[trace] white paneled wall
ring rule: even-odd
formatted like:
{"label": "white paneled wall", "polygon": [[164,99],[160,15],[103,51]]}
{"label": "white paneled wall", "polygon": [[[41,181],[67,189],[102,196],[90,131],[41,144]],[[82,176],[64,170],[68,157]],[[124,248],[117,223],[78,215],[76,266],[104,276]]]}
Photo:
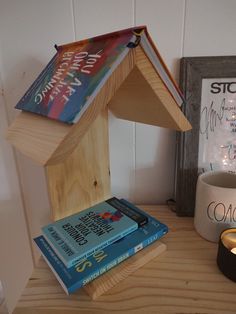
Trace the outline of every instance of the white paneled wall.
{"label": "white paneled wall", "polygon": [[236,55],[236,45],[235,41],[236,31],[236,21],[235,17],[236,13],[236,0],[197,0],[199,1],[192,0],[188,0],[186,4],[185,34],[183,57],[184,56],[203,56],[226,55]]}
{"label": "white paneled wall", "polygon": [[[96,35],[134,26],[134,0],[101,0],[97,1],[91,0],[85,1],[74,1],[75,30],[76,40],[92,37]],[[131,199],[135,199],[134,192],[135,164],[134,162],[135,152],[135,148],[134,123],[115,119],[110,113],[109,120],[110,160],[111,177],[112,191],[116,196],[120,196]],[[88,19],[93,22],[88,24]]]}
{"label": "white paneled wall", "polygon": [[[136,124],[135,151],[135,177],[134,198],[137,203],[163,203],[169,198],[173,196],[173,181],[175,152],[175,132],[170,130],[141,124]],[[181,56],[183,41],[184,9],[184,1],[180,0],[148,0],[150,1],[136,0],[135,19],[136,25],[147,25],[154,41],[165,61],[175,79],[178,79],[178,73],[179,59]]]}
{"label": "white paneled wall", "polygon": [[0,73],[0,86],[1,90],[0,97],[0,280],[3,284],[4,294],[7,295],[7,300],[10,310],[15,303],[27,281],[28,276],[31,274],[33,265],[28,231],[21,196],[21,192],[17,175],[16,167],[12,148],[8,145],[4,139],[4,136],[8,123],[5,104],[3,94],[3,89],[1,79],[1,71]]}
{"label": "white paneled wall", "polygon": [[[224,55],[235,54],[236,48],[234,37],[236,30],[236,1],[231,0],[71,0],[0,0],[0,71],[2,78],[2,92],[0,98],[0,204],[1,259],[0,266],[0,277],[6,288],[8,306],[12,309],[32,267],[32,262],[24,215],[24,209],[30,220],[29,231],[32,237],[40,233],[40,226],[49,220],[49,207],[43,170],[21,155],[17,153],[17,169],[15,164],[11,148],[3,139],[3,132],[7,125],[6,113],[11,122],[16,114],[14,106],[18,100],[55,52],[53,44],[61,44],[136,25],[146,24],[160,52],[163,56],[174,77],[178,80],[179,60],[182,56],[207,55]],[[175,152],[175,132],[169,130],[118,120],[110,115],[109,133],[110,137],[110,152],[112,187],[113,194],[124,197],[139,203],[162,203],[173,195]],[[17,254],[21,255],[17,263],[21,262],[22,268],[18,267],[11,271]],[[7,223],[11,225],[18,242],[9,234]],[[18,182],[17,171],[20,175]]]}

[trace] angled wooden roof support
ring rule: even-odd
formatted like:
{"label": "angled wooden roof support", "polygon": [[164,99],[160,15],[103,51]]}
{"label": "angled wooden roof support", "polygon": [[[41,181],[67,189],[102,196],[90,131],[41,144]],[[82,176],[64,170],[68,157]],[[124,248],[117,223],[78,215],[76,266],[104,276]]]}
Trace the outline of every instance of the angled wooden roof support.
{"label": "angled wooden roof support", "polygon": [[163,88],[160,77],[140,46],[130,50],[124,59],[117,67],[101,89],[92,103],[84,113],[78,123],[72,125],[68,125],[37,115],[24,112],[20,113],[16,119],[8,129],[7,138],[16,148],[39,164],[45,167],[52,210],[52,217],[56,220],[90,206],[109,197],[110,191],[109,157],[108,140],[108,118],[107,114],[108,108],[119,118],[185,131],[191,127],[181,111],[174,101],[168,90]]}

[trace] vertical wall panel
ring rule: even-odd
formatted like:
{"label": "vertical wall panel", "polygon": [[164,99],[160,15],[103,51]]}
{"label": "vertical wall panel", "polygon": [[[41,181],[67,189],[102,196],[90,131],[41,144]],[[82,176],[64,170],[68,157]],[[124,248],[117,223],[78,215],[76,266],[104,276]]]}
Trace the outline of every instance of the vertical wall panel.
{"label": "vertical wall panel", "polygon": [[136,25],[147,25],[150,32],[153,40],[164,59],[171,72],[176,79],[178,79],[179,73],[179,59],[182,55],[183,37],[184,18],[185,4],[185,0],[151,0],[147,1],[143,0],[136,0]]}
{"label": "vertical wall panel", "polygon": [[[73,41],[74,39],[74,27],[71,1],[55,0],[43,0],[39,1],[33,0],[1,0],[0,5],[0,34],[2,65],[2,73],[4,92],[9,117],[11,121],[16,114],[14,106],[40,72],[55,53],[54,43],[60,44]],[[27,158],[17,153],[17,161],[24,198],[24,201],[30,225],[31,237],[33,237],[40,234],[40,227],[49,221],[49,206],[46,189],[44,173],[42,168],[32,162]],[[8,296],[11,307],[14,303],[16,295],[13,290],[24,286],[23,275],[30,271],[28,265],[33,260],[29,261],[30,249],[28,255],[24,252],[23,248],[28,245],[27,240],[21,241],[12,241],[8,244],[12,251],[19,254],[19,261],[15,260],[15,268],[6,264],[5,267],[8,271],[6,280],[10,286],[14,280],[15,287],[12,291],[8,289]],[[12,215],[8,221],[14,220],[14,223],[19,223],[18,229],[16,229],[16,239],[19,228],[25,228],[23,221],[19,219],[17,215]],[[4,260],[5,264],[13,258],[13,255],[9,255]],[[3,229],[4,234],[5,240],[7,235],[7,230]],[[1,128],[3,127],[2,115],[0,117]],[[34,252],[37,260],[38,255],[36,249]],[[10,144],[5,144],[8,150],[10,149]],[[24,272],[20,267],[25,267]],[[11,171],[8,166],[7,171]],[[13,210],[17,211],[18,207]]]}
{"label": "vertical wall panel", "polygon": [[[0,33],[2,46],[1,52],[2,54],[3,70],[4,90],[10,119],[11,121],[18,111],[13,108],[17,102],[55,53],[54,43],[60,44],[69,42],[74,40],[74,35],[72,6],[70,1],[57,0],[41,1],[22,0],[22,1],[12,0],[14,1],[1,1]],[[49,220],[49,206],[45,186],[45,182],[43,169],[18,153],[17,153],[26,204],[31,218],[35,222],[33,228],[33,235],[39,234],[41,224]]]}
{"label": "vertical wall panel", "polygon": [[184,56],[203,56],[226,55],[235,55],[236,51],[235,36],[236,38],[236,21],[235,17],[236,13],[236,0],[200,0],[196,1],[192,0],[187,0],[186,11],[185,36],[184,47]]}
{"label": "vertical wall panel", "polygon": [[[133,0],[101,0],[97,1],[89,0],[85,1],[74,1],[75,31],[77,40],[94,36],[133,26]],[[132,198],[132,189],[134,186],[134,140],[133,133],[134,123],[116,119],[110,113],[109,118],[109,136],[110,156],[111,178],[111,184],[112,194],[123,197]]]}
{"label": "vertical wall panel", "polygon": [[[137,124],[136,127],[136,165],[135,188],[135,202],[140,203],[164,203],[168,198],[173,197],[174,175],[175,153],[175,132],[167,129]],[[184,1],[174,0],[150,0],[152,1],[136,0],[136,25],[146,24],[153,40],[174,77],[178,79],[178,72],[179,58],[181,57],[184,19]]]}
{"label": "vertical wall panel", "polygon": [[8,106],[8,110],[11,120],[16,113],[14,106],[32,82],[55,53],[54,44],[59,44],[73,41],[74,37],[71,1],[55,0],[43,0],[39,1],[35,0],[20,0],[22,1],[13,0],[9,1],[5,0],[1,0],[0,5],[0,35],[2,46],[3,75],[4,85]]}
{"label": "vertical wall panel", "polygon": [[97,1],[91,0],[74,0],[75,33],[78,40],[95,36],[133,26],[133,0],[101,0]]}
{"label": "vertical wall panel", "polygon": [[0,87],[1,91],[0,96],[0,279],[4,286],[7,304],[10,312],[12,310],[24,287],[32,271],[33,267],[31,251],[29,243],[29,239],[27,230],[19,185],[12,148],[8,145],[4,139],[5,131],[7,127],[7,120],[1,80],[1,62],[0,65]]}

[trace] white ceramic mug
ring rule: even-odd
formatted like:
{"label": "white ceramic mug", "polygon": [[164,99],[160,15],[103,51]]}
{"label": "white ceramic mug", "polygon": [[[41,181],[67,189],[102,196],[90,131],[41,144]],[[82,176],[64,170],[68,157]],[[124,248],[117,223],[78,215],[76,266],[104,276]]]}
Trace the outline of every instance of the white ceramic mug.
{"label": "white ceramic mug", "polygon": [[196,198],[194,222],[195,229],[201,236],[210,241],[218,242],[220,234],[225,229],[232,227],[236,227],[236,174],[222,171],[211,171],[202,174],[198,177],[196,194]]}

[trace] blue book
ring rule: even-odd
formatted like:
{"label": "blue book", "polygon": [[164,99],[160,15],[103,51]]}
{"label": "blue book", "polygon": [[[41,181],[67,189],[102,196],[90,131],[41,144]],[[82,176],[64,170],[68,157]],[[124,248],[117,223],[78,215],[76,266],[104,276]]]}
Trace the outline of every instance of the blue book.
{"label": "blue book", "polygon": [[[130,210],[116,198],[112,198],[71,216],[62,219],[43,227],[42,230],[44,236],[63,263],[68,267],[75,265],[78,261],[89,256],[136,230],[140,223],[140,217]],[[145,224],[145,217],[141,222]]]}
{"label": "blue book", "polygon": [[[43,256],[67,294],[71,293],[93,280],[136,253],[160,238],[169,231],[168,230],[167,226],[156,219],[145,213],[148,218],[148,223],[138,229],[132,233],[101,250],[97,251],[90,257],[80,260],[77,264],[67,269],[63,263],[43,236],[40,236],[34,239]],[[125,205],[134,206],[123,199],[122,201]],[[132,207],[136,210],[143,214],[141,210],[136,207]]]}

